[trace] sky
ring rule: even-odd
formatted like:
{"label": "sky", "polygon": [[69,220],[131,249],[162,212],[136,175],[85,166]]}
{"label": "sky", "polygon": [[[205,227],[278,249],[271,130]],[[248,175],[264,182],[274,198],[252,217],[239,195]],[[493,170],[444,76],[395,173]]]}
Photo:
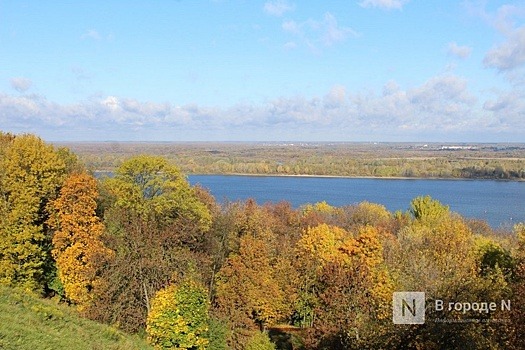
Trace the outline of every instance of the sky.
{"label": "sky", "polygon": [[281,0],[128,0],[81,1],[49,0],[0,0],[0,131],[16,133],[35,133],[49,141],[294,141],[525,142],[525,1],[373,0],[303,1]]}

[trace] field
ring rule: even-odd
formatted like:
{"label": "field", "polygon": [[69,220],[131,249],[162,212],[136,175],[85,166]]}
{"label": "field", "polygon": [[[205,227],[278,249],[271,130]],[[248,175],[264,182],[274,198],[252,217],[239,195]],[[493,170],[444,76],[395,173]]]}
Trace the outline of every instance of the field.
{"label": "field", "polygon": [[76,153],[91,170],[110,171],[119,166],[125,159],[138,154],[152,154],[162,156],[174,162],[187,174],[236,174],[281,175],[361,176],[383,177],[500,179],[525,180],[525,144],[436,144],[398,143],[283,143],[272,142],[258,143],[209,143],[205,142],[187,143],[145,143],[123,142],[101,142],[99,143],[57,143],[56,146],[66,146]]}

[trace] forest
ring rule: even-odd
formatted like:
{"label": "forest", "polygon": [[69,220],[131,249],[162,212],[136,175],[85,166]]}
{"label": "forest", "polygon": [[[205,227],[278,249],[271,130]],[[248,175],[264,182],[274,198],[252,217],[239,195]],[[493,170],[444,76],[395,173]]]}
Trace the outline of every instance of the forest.
{"label": "forest", "polygon": [[383,143],[325,143],[232,142],[228,143],[206,142],[181,143],[167,142],[150,143],[146,142],[99,142],[95,143],[78,142],[57,144],[72,150],[90,170],[113,171],[127,158],[142,154],[152,154],[162,156],[175,163],[184,174],[239,174],[262,175],[303,175],[365,177],[448,178],[520,180],[525,179],[525,144],[463,144]]}
{"label": "forest", "polygon": [[[519,222],[509,232],[493,229],[484,221],[464,218],[450,210],[448,206],[428,196],[414,198],[406,211],[390,212],[382,205],[366,202],[344,207],[333,207],[322,201],[294,209],[288,202],[259,204],[251,200],[219,204],[206,189],[190,185],[178,164],[170,157],[143,154],[118,157],[111,177],[94,178],[93,167],[71,149],[50,144],[32,134],[16,135],[0,132],[0,285],[17,293],[28,293],[66,305],[84,318],[106,324],[143,338],[155,349],[232,349],[236,350],[305,349],[525,349],[525,224]],[[427,320],[421,324],[393,324],[393,292],[425,291]]]}

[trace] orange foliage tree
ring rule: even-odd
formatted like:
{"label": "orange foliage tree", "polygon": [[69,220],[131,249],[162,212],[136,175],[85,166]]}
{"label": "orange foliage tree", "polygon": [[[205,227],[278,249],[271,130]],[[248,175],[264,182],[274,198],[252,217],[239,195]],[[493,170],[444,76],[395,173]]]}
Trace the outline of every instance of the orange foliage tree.
{"label": "orange foliage tree", "polygon": [[84,310],[90,304],[94,294],[93,291],[101,282],[99,275],[102,266],[114,253],[104,245],[101,239],[104,229],[104,225],[96,214],[98,192],[96,180],[90,175],[83,173],[69,176],[61,190],[59,197],[51,204],[56,211],[55,217],[51,220],[55,230],[52,242],[53,246],[52,253],[57,265],[59,278],[62,283],[67,298],[77,305],[80,311]]}
{"label": "orange foliage tree", "polygon": [[249,234],[243,236],[240,240],[240,249],[239,254],[232,254],[218,273],[216,285],[216,301],[220,315],[229,319],[233,334],[234,349],[243,345],[256,329],[264,330],[266,327],[274,324],[285,316],[285,296],[277,280],[273,257],[268,243],[271,239],[268,232],[267,237],[255,237]]}

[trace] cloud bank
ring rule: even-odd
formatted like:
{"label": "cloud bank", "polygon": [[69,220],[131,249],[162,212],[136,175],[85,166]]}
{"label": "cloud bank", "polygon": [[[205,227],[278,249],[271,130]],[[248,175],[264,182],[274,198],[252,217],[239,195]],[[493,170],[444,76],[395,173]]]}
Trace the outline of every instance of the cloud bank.
{"label": "cloud bank", "polygon": [[74,104],[60,104],[49,101],[42,96],[33,94],[18,96],[0,93],[0,124],[5,131],[22,132],[35,132],[54,140],[286,140],[354,140],[407,141],[428,140],[428,135],[433,135],[434,140],[447,141],[454,135],[459,139],[481,133],[493,135],[491,139],[478,141],[507,141],[521,137],[525,129],[521,119],[525,112],[525,93],[517,91],[505,92],[482,104],[469,92],[466,80],[454,75],[433,77],[419,86],[409,89],[402,89],[394,80],[385,84],[381,93],[367,92],[348,92],[344,86],[336,85],[323,96],[307,98],[301,96],[276,98],[259,104],[244,103],[222,108],[201,106],[193,104],[178,106],[167,103],[144,102],[133,99],[114,96],[96,97]]}

